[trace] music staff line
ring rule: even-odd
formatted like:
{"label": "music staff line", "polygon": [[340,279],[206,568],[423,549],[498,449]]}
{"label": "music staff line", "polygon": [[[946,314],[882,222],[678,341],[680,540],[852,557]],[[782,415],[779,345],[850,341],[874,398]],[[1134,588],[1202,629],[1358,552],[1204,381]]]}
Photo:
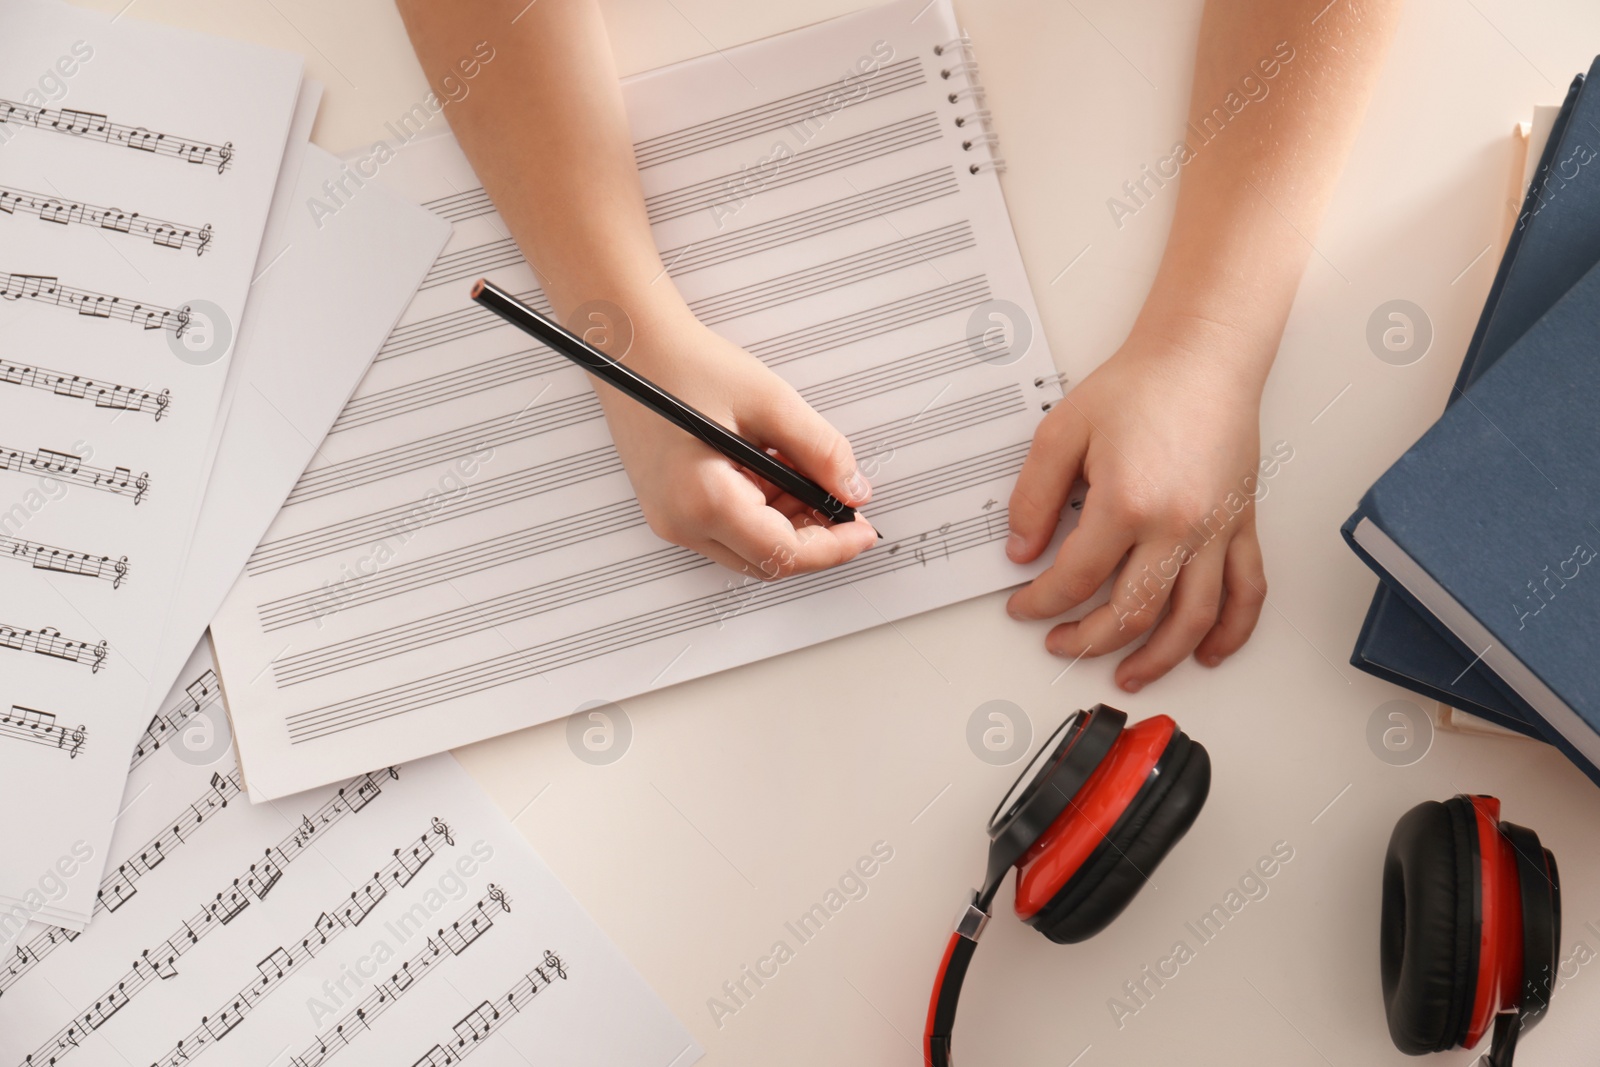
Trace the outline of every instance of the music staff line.
{"label": "music staff line", "polygon": [[108,644],[104,639],[94,642],[63,637],[58,629],[51,627],[42,627],[36,630],[19,628],[0,623],[0,647],[14,651],[29,652],[44,656],[90,667],[91,673],[98,673],[108,656]]}
{"label": "music staff line", "polygon": [[[178,1067],[194,1060],[234,1030],[261,1003],[344,932],[359,926],[388,894],[387,880],[403,888],[434,855],[433,841],[437,835],[453,846],[454,842],[448,826],[436,818],[430,828],[408,848],[394,849],[392,861],[349,894],[348,900],[319,915],[304,936],[274,949],[257,964],[258,976],[237,992],[222,1008],[200,1019],[200,1023],[168,1052],[157,1059],[152,1067]],[[471,908],[463,918],[471,924],[473,940],[493,924],[476,919]],[[472,942],[456,931],[455,941],[460,944],[457,954]],[[416,866],[408,866],[403,859],[409,854]]]}
{"label": "music staff line", "polygon": [[[326,584],[263,603],[257,609],[263,632],[272,632],[351,608],[374,603],[444,581],[478,574],[505,564],[526,560],[571,545],[644,526],[645,519],[632,496],[618,501],[374,573],[361,575],[337,584]],[[1030,447],[1025,439],[911,476],[882,482],[875,490],[872,512],[876,518],[979,485],[1016,476]]]}
{"label": "music staff line", "polygon": [[102,879],[92,914],[102,911],[114,913],[137,894],[136,883],[162,863],[213,817],[229,807],[230,801],[239,796],[243,788],[241,771],[237,767],[227,775],[213,773],[207,791],[188,805],[159,832]]}
{"label": "music staff line", "polygon": [[564,980],[568,978],[565,959],[546,948],[540,964],[534,966],[502,996],[492,1003],[486,1000],[477,1005],[452,1027],[456,1037],[447,1045],[437,1044],[416,1061],[411,1067],[454,1067],[466,1058],[491,1036],[524,1009],[538,994],[552,986],[557,978]]}
{"label": "music staff line", "polygon": [[96,408],[150,414],[159,423],[171,406],[170,389],[153,390],[100,381],[36,366],[0,360],[0,383],[48,391],[55,395],[68,398],[91,400]]}
{"label": "music staff line", "polygon": [[350,1044],[364,1030],[370,1030],[373,1022],[391,1007],[440,962],[460,955],[493,927],[495,912],[511,912],[510,899],[501,887],[491,883],[486,894],[448,928],[442,927],[427,939],[425,948],[405,962],[333,1027],[319,1035],[300,1054],[289,1057],[290,1067],[319,1067]]}
{"label": "music staff line", "polygon": [[886,64],[854,81],[853,85],[865,91],[841,102],[838,82],[827,83],[774,100],[637,142],[634,147],[638,168],[645,169],[805,122],[820,113],[830,113],[925,84],[921,58],[916,56]]}
{"label": "music staff line", "polygon": [[[301,744],[413,711],[434,708],[454,700],[657,640],[716,624],[730,614],[728,592],[716,592],[556,638],[533,648],[516,650],[287,716],[290,744]],[[1005,508],[996,508],[984,514],[946,523],[937,528],[890,542],[840,567],[757,587],[761,595],[736,606],[738,613],[766,610],[872,578],[895,573],[1008,537]]]}
{"label": "music staff line", "polygon": [[88,734],[86,726],[70,727],[58,725],[54,714],[13,704],[8,712],[0,715],[0,738],[20,741],[68,752],[69,759],[74,759],[84,749]]}
{"label": "music staff line", "polygon": [[[979,274],[819,323],[808,325],[746,345],[746,349],[772,368],[846,344],[878,337],[903,327],[925,323],[944,314],[968,311],[991,296],[986,276]],[[428,350],[508,325],[504,320],[475,304],[395,328],[376,357],[377,361]],[[550,314],[548,302],[538,289],[516,294],[518,298],[545,314]]]}
{"label": "music staff line", "polygon": [[35,569],[110,581],[114,590],[126,580],[130,567],[127,555],[115,558],[104,555],[96,555],[25,540],[0,533],[0,556],[13,561],[26,563]]}
{"label": "music staff line", "polygon": [[742,286],[692,302],[689,309],[706,325],[715,325],[882,276],[977,247],[970,221],[961,220],[829,261]]}
{"label": "music staff line", "polygon": [[[24,1059],[24,1067],[53,1067],[124,1007],[154,980],[164,980],[176,976],[175,962],[217,929],[228,924],[255,900],[263,900],[284,874],[282,870],[346,815],[360,810],[382,793],[376,775],[385,773],[398,778],[398,770],[391,768],[386,772],[374,772],[357,779],[319,809],[320,823],[302,815],[302,826],[226,887],[166,939],[142,951],[128,972],[85,1010],[73,1016],[57,1033]],[[423,837],[429,848],[435,830],[431,829]]]}
{"label": "music staff line", "polygon": [[[525,409],[462,426],[305,472],[287,498],[287,505],[313,500],[414,471],[438,462],[489,448],[497,448],[602,417],[598,399],[589,389],[580,393],[543,404],[529,418]],[[970,347],[958,342],[950,348],[960,360],[962,352],[974,365],[980,360]],[[853,396],[849,385],[844,395]]]}
{"label": "music staff line", "polygon": [[5,273],[0,271],[0,300],[18,301],[26,300],[74,310],[79,316],[126,321],[148,331],[171,331],[175,337],[182,337],[191,322],[191,310],[188,306],[173,309],[63,285],[57,276]]}
{"label": "music staff line", "polygon": [[107,114],[80,110],[43,108],[0,98],[0,124],[17,125],[122,147],[149,154],[174,158],[193,165],[216,167],[219,175],[231,167],[235,152],[232,141],[219,145],[195,139],[112,122]]}
{"label": "music staff line", "polygon": [[185,694],[176,707],[166,711],[158,711],[146,728],[136,748],[130,768],[130,773],[157,751],[184,727],[191,718],[215,704],[220,698],[220,683],[214,671],[208,668],[185,687]]}
{"label": "music staff line", "polygon": [[[808,179],[834,173],[851,166],[939,140],[943,135],[936,114],[928,112],[884,125],[796,155],[782,166],[763,173],[760,188],[763,192],[779,189]],[[751,178],[743,171],[734,171],[646,198],[647,215],[652,226],[733,201]],[[494,213],[494,206],[482,188],[476,188],[426,202],[422,205],[453,224]]]}
{"label": "music staff line", "polygon": [[[279,874],[314,840],[348,814],[359,810],[382,792],[375,776],[386,772],[374,772],[350,781],[332,798],[310,814],[303,814],[298,826],[275,847],[267,849],[265,856]],[[25,946],[18,946],[16,956],[0,974],[0,996],[59,947],[76,939],[77,933],[49,926]],[[251,886],[257,867],[254,863],[244,875],[232,881],[236,890],[242,881]],[[101,909],[101,895],[105,892],[108,875],[97,894],[96,913]],[[183,926],[189,937],[195,937],[193,926],[186,922]],[[213,783],[219,797],[226,786],[218,786],[214,777]],[[386,773],[398,779],[398,771],[391,767]],[[273,879],[262,892],[268,892],[277,879]],[[175,933],[165,944],[174,944]],[[233,783],[235,776],[229,775],[228,783]]]}
{"label": "music staff line", "polygon": [[[522,622],[557,609],[709,566],[710,561],[685,548],[665,547],[628,558],[571,573],[537,584],[301,652],[276,658],[271,665],[274,682],[280,688],[289,687],[491,629]],[[912,445],[1022,410],[1012,385],[937,411],[933,416],[894,420],[870,431],[880,454]]]}
{"label": "music staff line", "polygon": [[78,224],[116,233],[149,239],[155,246],[177,250],[194,248],[197,256],[203,255],[213,240],[213,229],[210,223],[196,226],[146,216],[139,212],[126,212],[116,207],[105,207],[0,185],[0,214],[13,215],[20,213],[37,217],[40,221],[67,226]]}
{"label": "music staff line", "polygon": [[419,500],[400,503],[367,514],[276,539],[259,545],[246,564],[250,575],[266,573],[360,545],[372,539],[412,533],[436,522],[477,514],[509,502],[623,472],[621,462],[614,449],[573,455],[477,483],[471,493],[446,497],[434,508]]}
{"label": "music staff line", "polygon": [[[940,140],[944,135],[935,113],[926,112],[853,135],[823,146],[808,148],[780,165],[758,172],[759,188],[763,193],[772,191]],[[739,201],[740,191],[750,187],[751,175],[743,171],[733,171],[646,198],[647,216],[652,225],[680,218],[701,211],[714,211],[717,206]]]}
{"label": "music staff line", "polygon": [[42,477],[117,495],[131,495],[133,505],[137,506],[148,494],[150,483],[148,471],[134,475],[129,467],[118,466],[109,470],[85,464],[82,457],[73,453],[44,448],[29,451],[0,445],[0,470],[24,474],[35,473]]}
{"label": "music staff line", "polygon": [[[661,251],[661,258],[671,276],[678,277],[782,247],[798,239],[821,236],[861,222],[904,210],[959,192],[960,187],[953,168],[947,165],[742,229],[731,231],[706,240]],[[525,262],[514,238],[502,238],[440,255],[419,287],[425,291]]]}
{"label": "music staff line", "polygon": [[[246,567],[251,575],[267,573],[351,548],[373,539],[411,533],[433,523],[472,515],[547,492],[622,472],[620,460],[613,449],[567,456],[478,483],[472,493],[451,497],[435,509],[426,508],[421,501],[395,505],[339,522],[263,542],[252,554]],[[882,433],[867,430],[863,436],[881,448]]]}

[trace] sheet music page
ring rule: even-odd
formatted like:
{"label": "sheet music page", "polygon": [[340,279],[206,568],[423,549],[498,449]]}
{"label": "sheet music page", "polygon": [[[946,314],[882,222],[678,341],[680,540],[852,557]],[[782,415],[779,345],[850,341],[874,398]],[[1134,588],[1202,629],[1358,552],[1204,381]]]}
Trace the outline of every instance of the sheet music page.
{"label": "sheet music page", "polygon": [[766,362],[847,435],[876,492],[865,512],[887,539],[847,566],[770,584],[734,575],[690,551],[664,544],[646,528],[584,372],[469,301],[470,282],[482,274],[544,307],[532,275],[452,139],[406,145],[383,174],[455,225],[450,243],[250,562],[212,628],[252,797],[272,797],[550,719],[1020,583],[1036,571],[1005,560],[1006,501],[1044,407],[1062,395],[1011,231],[969,80],[956,53],[934,50],[958,36],[948,4],[898,3],[643,76],[624,85],[650,214],[666,266],[701,319]]}
{"label": "sheet music page", "polygon": [[[30,923],[0,962],[0,1062],[11,1064],[190,1064],[310,1067],[331,1063],[493,1067],[541,1063],[686,1067],[702,1054],[692,1038],[508,821],[449,754],[356,777],[339,785],[258,807],[247,803],[225,733],[211,660],[198,651],[135,756],[93,922],[83,934]],[[95,879],[80,869],[56,882]]]}
{"label": "sheet music page", "polygon": [[[0,625],[0,805],[49,816],[9,819],[0,835],[0,898],[16,902],[75,847],[89,850],[89,867],[102,864],[130,752],[147,718],[149,680],[200,494],[231,345],[241,315],[301,80],[300,57],[124,18],[117,21],[48,0],[5,0],[0,10],[0,265],[0,326],[7,344],[0,362],[0,564],[7,592]],[[82,921],[92,908],[95,875],[75,881],[52,909],[67,921]]]}
{"label": "sheet music page", "polygon": [[[282,212],[275,203],[230,377],[238,377],[169,622],[162,658],[151,678],[164,695],[260,539],[447,239],[451,228],[443,220],[401,197],[379,179],[371,179],[336,217],[317,220],[305,206],[327,182],[343,180],[347,162],[313,145],[306,145],[297,178],[282,183]],[[153,691],[147,719],[160,698]]]}

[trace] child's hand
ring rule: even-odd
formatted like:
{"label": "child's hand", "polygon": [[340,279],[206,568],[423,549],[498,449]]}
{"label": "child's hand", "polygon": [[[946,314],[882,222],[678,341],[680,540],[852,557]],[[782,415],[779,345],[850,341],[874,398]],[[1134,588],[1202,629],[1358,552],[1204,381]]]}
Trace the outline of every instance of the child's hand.
{"label": "child's hand", "polygon": [[1254,513],[1258,458],[1259,383],[1230,373],[1220,348],[1227,338],[1179,343],[1137,334],[1070,393],[1041,423],[1010,503],[1009,557],[1020,563],[1034,559],[1048,545],[1071,486],[1081,478],[1089,487],[1078,527],[1067,537],[1050,568],[1010,598],[1007,610],[1018,619],[1052,618],[1090,598],[1125,558],[1108,604],[1052,629],[1045,640],[1048,651],[1067,658],[1115,652],[1155,627],[1146,645],[1125,658],[1116,671],[1117,683],[1131,693],[1175,667],[1190,652],[1212,667],[1244,645],[1259,618],[1266,587]]}
{"label": "child's hand", "polygon": [[[875,543],[876,533],[865,519],[829,527],[799,501],[739,467],[664,418],[607,386],[596,384],[612,435],[651,529],[662,538],[694,550],[734,570],[765,580],[823,569],[850,560]],[[870,497],[871,488],[857,467],[848,440],[802,400],[795,390],[748,353],[710,331],[686,313],[638,335],[624,362],[714,420],[770,450],[846,503],[857,507]]]}

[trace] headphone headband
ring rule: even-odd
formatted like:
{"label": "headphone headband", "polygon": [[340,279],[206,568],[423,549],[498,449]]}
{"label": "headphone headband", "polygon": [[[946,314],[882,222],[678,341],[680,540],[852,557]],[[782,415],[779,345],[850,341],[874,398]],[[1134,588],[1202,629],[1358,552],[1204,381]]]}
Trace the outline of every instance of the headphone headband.
{"label": "headphone headband", "polygon": [[1109,751],[1126,722],[1126,713],[1099,703],[1087,711],[1078,711],[1059,726],[1025,767],[989,819],[988,832],[991,842],[984,885],[977,895],[977,905],[986,912],[1007,871],[1019,861],[1030,846],[1055,822]]}

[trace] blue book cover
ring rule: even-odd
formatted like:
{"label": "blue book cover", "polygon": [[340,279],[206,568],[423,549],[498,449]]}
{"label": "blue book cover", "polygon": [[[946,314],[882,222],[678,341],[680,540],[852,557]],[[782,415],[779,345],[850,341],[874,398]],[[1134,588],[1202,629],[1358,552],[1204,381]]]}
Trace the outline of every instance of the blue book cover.
{"label": "blue book cover", "polygon": [[[1460,396],[1600,255],[1600,188],[1584,189],[1580,181],[1594,145],[1600,147],[1600,92],[1580,93],[1586,77],[1579,75],[1573,82],[1548,139],[1453,388],[1450,403]],[[1354,666],[1419,693],[1527,733],[1537,733],[1525,723],[1526,707],[1502,696],[1481,666],[1458,654],[1446,638],[1408,602],[1380,582],[1349,661]],[[1600,73],[1599,59],[1590,74]]]}
{"label": "blue book cover", "polygon": [[1504,353],[1422,438],[1377,481],[1342,530],[1351,546],[1403,597],[1439,623],[1464,661],[1481,660],[1497,689],[1526,708],[1530,722],[1600,784],[1600,661],[1594,642],[1600,631],[1600,406],[1600,361],[1594,352],[1600,316],[1600,265],[1592,268]]}

